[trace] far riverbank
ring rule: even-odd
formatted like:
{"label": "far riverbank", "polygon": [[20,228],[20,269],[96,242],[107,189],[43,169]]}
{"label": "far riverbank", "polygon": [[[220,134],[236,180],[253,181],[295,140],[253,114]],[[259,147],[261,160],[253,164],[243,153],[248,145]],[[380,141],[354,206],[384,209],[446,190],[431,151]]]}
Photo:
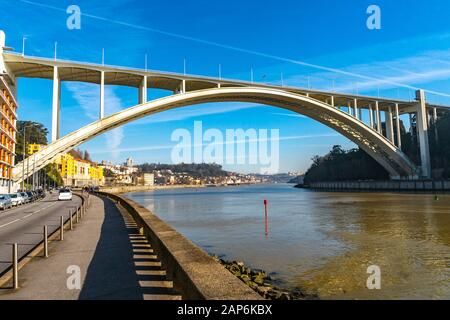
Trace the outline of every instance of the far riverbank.
{"label": "far riverbank", "polygon": [[268,185],[265,183],[252,184],[248,184],[242,183],[244,184],[239,184],[225,185],[221,184],[213,185],[189,185],[185,184],[181,185],[166,185],[160,186],[162,185],[144,186],[126,186],[104,187],[100,188],[100,191],[109,193],[122,194],[122,193],[137,192],[151,191],[160,190],[183,189],[211,188],[228,187],[234,187],[256,185]]}

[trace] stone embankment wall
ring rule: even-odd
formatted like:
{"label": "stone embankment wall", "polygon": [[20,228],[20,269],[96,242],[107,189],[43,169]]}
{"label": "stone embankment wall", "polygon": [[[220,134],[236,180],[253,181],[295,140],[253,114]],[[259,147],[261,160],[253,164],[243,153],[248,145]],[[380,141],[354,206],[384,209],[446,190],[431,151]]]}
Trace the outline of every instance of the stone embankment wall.
{"label": "stone embankment wall", "polygon": [[108,187],[104,187],[100,188],[101,193],[102,192],[118,194],[122,193],[133,192],[149,191],[156,190],[172,189],[187,188],[202,188],[205,186],[199,185],[169,185],[167,186],[126,186]]}
{"label": "stone embankment wall", "polygon": [[258,300],[263,299],[262,297],[228,271],[218,262],[199,247],[194,244],[166,223],[153,214],[152,212],[133,201],[124,197],[115,194],[100,192],[99,194],[110,198],[119,204],[131,214],[138,226],[151,242],[152,246],[162,263],[164,268],[167,272],[168,277],[174,282],[174,288],[182,294],[183,299],[229,300]]}
{"label": "stone embankment wall", "polygon": [[356,190],[379,191],[414,191],[421,192],[428,191],[432,192],[441,191],[450,191],[450,181],[431,181],[427,180],[423,181],[419,180],[417,181],[364,181],[320,182],[313,183],[304,187],[312,189],[341,190]]}

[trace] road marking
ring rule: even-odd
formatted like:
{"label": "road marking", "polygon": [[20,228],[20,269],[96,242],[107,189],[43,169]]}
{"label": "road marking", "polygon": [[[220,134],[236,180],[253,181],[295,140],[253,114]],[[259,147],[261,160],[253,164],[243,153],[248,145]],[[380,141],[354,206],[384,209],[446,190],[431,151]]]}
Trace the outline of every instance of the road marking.
{"label": "road marking", "polygon": [[6,226],[21,220],[22,219],[17,219],[15,220],[0,226],[0,228],[2,228]]}
{"label": "road marking", "polygon": [[7,223],[2,225],[0,225],[0,228],[2,228],[9,225],[14,223],[25,219],[31,216],[36,213],[38,213],[43,210],[46,209],[47,209],[59,203],[60,202],[55,202],[51,204],[38,210],[31,213],[23,217]]}

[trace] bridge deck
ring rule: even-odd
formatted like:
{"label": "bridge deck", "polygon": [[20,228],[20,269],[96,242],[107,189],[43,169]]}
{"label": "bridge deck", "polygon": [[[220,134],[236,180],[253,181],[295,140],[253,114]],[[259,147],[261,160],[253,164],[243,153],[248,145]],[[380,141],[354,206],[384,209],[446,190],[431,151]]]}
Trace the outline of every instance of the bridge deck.
{"label": "bridge deck", "polygon": [[[61,81],[75,81],[101,84],[101,72],[105,72],[104,85],[119,85],[139,88],[142,84],[143,76],[147,77],[146,87],[175,91],[179,89],[181,81],[185,80],[186,91],[191,91],[214,88],[220,84],[223,87],[256,87],[280,89],[290,92],[309,96],[324,102],[331,103],[329,97],[333,96],[335,105],[344,107],[358,99],[359,108],[366,109],[377,100],[380,110],[384,111],[394,104],[398,102],[401,114],[408,112],[417,102],[397,99],[378,97],[373,97],[355,94],[318,90],[288,86],[283,86],[271,84],[231,79],[164,72],[89,63],[50,59],[46,58],[24,56],[14,53],[4,53],[4,59],[9,71],[16,77],[53,79],[55,65],[59,68],[59,77]],[[447,106],[433,105],[428,104],[428,107],[447,108]]]}

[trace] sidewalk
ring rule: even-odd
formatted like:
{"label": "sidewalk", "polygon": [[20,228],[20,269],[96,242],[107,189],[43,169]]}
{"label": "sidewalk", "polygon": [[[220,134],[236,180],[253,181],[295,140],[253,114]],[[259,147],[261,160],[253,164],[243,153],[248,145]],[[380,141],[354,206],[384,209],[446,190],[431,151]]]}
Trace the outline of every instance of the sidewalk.
{"label": "sidewalk", "polygon": [[[65,230],[63,241],[52,241],[49,246],[49,258],[36,257],[19,272],[19,284],[21,288],[16,291],[6,288],[0,289],[0,299],[6,300],[29,299],[62,300],[85,299],[131,299],[135,300],[150,299],[181,299],[174,293],[172,282],[166,280],[165,271],[161,269],[161,265],[147,240],[139,234],[134,221],[125,210],[120,209],[109,199],[91,196],[91,205],[86,215],[78,224],[74,224],[74,231]],[[69,278],[73,279],[73,273],[67,273],[67,269],[72,266],[78,266],[81,272],[81,289],[68,289],[67,282]]]}

